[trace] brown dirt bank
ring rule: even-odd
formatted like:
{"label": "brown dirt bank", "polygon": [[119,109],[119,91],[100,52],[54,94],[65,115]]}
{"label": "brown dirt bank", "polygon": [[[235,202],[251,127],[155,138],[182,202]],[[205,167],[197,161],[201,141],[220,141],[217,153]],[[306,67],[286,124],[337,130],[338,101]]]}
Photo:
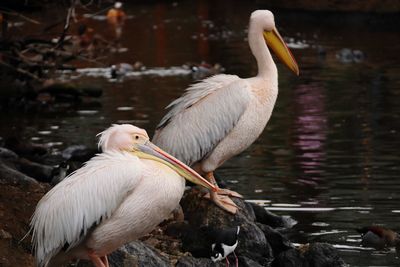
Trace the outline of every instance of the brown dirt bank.
{"label": "brown dirt bank", "polygon": [[21,242],[20,241],[29,229],[28,223],[37,203],[47,190],[47,186],[36,183],[22,185],[4,181],[0,176],[0,267],[33,266],[34,259],[31,255],[30,235]]}

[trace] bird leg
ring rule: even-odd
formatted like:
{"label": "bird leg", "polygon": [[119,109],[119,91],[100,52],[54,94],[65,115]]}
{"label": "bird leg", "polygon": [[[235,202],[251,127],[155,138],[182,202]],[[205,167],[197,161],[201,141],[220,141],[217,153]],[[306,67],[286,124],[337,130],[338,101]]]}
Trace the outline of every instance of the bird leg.
{"label": "bird leg", "polygon": [[96,267],[108,267],[108,262],[107,260],[107,264],[106,266],[102,259],[104,257],[100,257],[96,255],[94,251],[90,249],[88,252],[89,259],[92,261],[95,266]]}
{"label": "bird leg", "polygon": [[[227,196],[222,194],[219,194],[219,190],[216,192],[211,192],[204,197],[206,198],[210,198],[217,206],[226,211],[233,214],[236,214],[238,208],[236,204]],[[210,172],[205,175],[205,178],[215,185],[218,186],[216,182],[212,172]]]}
{"label": "bird leg", "polygon": [[224,258],[226,259],[226,267],[229,267],[230,265],[230,261],[229,263],[228,257]]}
{"label": "bird leg", "polygon": [[238,259],[234,251],[233,252],[233,253],[235,257],[235,267],[238,267]]}
{"label": "bird leg", "polygon": [[[226,195],[232,197],[242,198],[243,200],[243,196],[240,194],[232,190],[219,188],[218,193],[220,195]],[[215,185],[218,186],[214,176],[212,172],[211,173],[210,181]]]}
{"label": "bird leg", "polygon": [[103,263],[105,266],[105,267],[109,267],[109,263],[108,260],[107,255],[100,257],[100,259]]}

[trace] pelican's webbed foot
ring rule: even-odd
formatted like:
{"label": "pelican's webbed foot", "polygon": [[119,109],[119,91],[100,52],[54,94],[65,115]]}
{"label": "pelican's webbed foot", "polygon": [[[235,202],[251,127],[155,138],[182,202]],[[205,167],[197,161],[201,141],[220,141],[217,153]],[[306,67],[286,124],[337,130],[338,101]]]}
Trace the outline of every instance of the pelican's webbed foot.
{"label": "pelican's webbed foot", "polygon": [[[243,196],[238,193],[237,192],[226,189],[220,189],[216,192],[212,192],[208,194],[205,195],[205,198],[208,198],[212,200],[217,206],[226,211],[232,214],[236,214],[238,207],[229,196],[234,197],[243,198]],[[210,173],[207,173],[205,178],[215,185],[217,185],[217,184],[214,177],[212,172],[208,172]]]}
{"label": "pelican's webbed foot", "polygon": [[232,197],[242,198],[243,200],[243,196],[237,192],[232,190],[220,188],[218,192],[219,195],[224,195]]}

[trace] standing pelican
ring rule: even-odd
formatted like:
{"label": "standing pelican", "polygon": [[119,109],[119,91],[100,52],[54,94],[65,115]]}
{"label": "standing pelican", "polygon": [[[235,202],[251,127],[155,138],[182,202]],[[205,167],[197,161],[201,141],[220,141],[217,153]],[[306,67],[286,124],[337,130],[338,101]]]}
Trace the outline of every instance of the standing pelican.
{"label": "standing pelican", "polygon": [[145,130],[127,124],[113,126],[101,133],[99,144],[105,153],[100,154],[88,161],[85,166],[75,172],[51,189],[39,202],[32,218],[31,225],[33,232],[33,244],[36,260],[39,267],[59,266],[73,259],[87,259],[92,261],[96,267],[103,267],[108,266],[107,255],[119,247],[148,233],[163,220],[168,217],[171,212],[178,204],[184,192],[184,178],[212,190],[216,188],[183,163],[163,151],[151,143]]}
{"label": "standing pelican", "polygon": [[[271,115],[278,93],[278,72],[268,47],[276,53],[279,59],[298,75],[299,70],[296,62],[276,28],[273,14],[267,10],[258,10],[251,13],[248,35],[249,46],[258,64],[258,75],[252,78],[242,79],[235,75],[220,74],[194,84],[187,89],[183,96],[177,99],[167,106],[170,110],[157,126],[153,142],[202,174],[215,185],[216,183],[212,173],[227,160],[240,153],[248,147],[259,137],[266,125]],[[211,198],[217,205],[231,213],[236,213],[237,207],[231,199],[223,195],[241,196],[235,192],[227,190],[219,190],[219,194],[215,192],[211,192]]]}

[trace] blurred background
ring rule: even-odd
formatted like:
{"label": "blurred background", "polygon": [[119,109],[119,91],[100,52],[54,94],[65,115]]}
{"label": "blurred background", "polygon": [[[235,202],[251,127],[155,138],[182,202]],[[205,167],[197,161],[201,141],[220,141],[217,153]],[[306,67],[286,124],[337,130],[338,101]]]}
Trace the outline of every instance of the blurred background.
{"label": "blurred background", "polygon": [[130,123],[146,129],[152,135],[157,124],[166,112],[165,107],[174,99],[180,96],[189,85],[199,79],[220,72],[249,77],[256,75],[258,68],[247,44],[247,28],[250,13],[257,9],[269,9],[274,13],[277,26],[300,66],[300,76],[296,77],[279,63],[279,95],[272,117],[260,138],[246,151],[223,165],[218,171],[228,187],[279,214],[291,216],[298,223],[287,233],[293,242],[302,243],[314,241],[327,242],[336,246],[346,262],[352,266],[400,266],[394,251],[378,252],[359,247],[360,237],[355,228],[376,223],[400,231],[400,171],[400,123],[400,4],[398,0],[322,1],[260,1],[196,0],[192,1],[130,1],[123,4],[124,19],[120,25],[114,25],[105,16],[114,3],[105,1],[76,2],[72,11],[69,0],[56,3],[44,1],[3,1],[0,5],[1,36],[0,59],[0,142],[3,146],[11,137],[47,147],[55,159],[61,158],[66,148],[77,144],[96,149],[95,135],[114,123]]}

